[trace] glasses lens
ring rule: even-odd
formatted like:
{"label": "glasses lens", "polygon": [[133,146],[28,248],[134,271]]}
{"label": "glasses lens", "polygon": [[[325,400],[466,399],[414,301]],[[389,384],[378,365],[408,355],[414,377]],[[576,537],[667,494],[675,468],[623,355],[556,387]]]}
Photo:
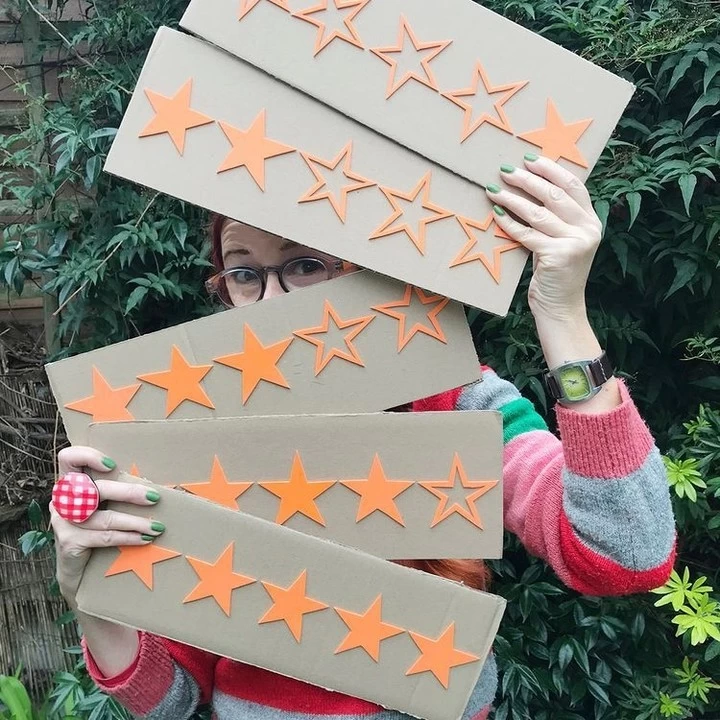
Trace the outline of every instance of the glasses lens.
{"label": "glasses lens", "polygon": [[314,258],[299,258],[286,264],[283,270],[282,277],[285,286],[290,290],[298,289],[312,285],[329,279],[330,274],[326,266],[321,260]]}
{"label": "glasses lens", "polygon": [[254,302],[260,297],[262,290],[262,280],[260,274],[252,268],[236,268],[226,273],[223,278],[226,286],[228,296],[232,305],[238,306]]}

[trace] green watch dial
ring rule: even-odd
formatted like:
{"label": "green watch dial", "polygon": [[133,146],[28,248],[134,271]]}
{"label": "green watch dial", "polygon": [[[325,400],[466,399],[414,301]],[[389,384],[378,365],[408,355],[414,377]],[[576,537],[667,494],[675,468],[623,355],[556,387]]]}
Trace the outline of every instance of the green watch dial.
{"label": "green watch dial", "polygon": [[568,367],[559,371],[558,376],[559,382],[565,396],[570,400],[581,400],[591,395],[591,389],[589,381],[583,369],[579,367]]}

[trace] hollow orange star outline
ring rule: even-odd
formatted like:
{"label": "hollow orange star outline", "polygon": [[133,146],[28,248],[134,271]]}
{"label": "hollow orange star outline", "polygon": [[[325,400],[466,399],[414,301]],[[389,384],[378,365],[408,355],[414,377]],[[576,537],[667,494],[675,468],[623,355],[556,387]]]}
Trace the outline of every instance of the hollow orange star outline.
{"label": "hollow orange star outline", "polygon": [[[252,9],[258,5],[261,0],[240,0],[240,5],[238,15],[238,20],[242,20]],[[287,0],[269,0],[271,3],[289,13],[291,11]]]}
{"label": "hollow orange star outline", "polygon": [[147,88],[143,90],[155,113],[153,119],[143,128],[138,137],[142,138],[167,133],[181,156],[184,152],[187,131],[196,127],[214,123],[214,119],[195,110],[190,107],[193,79],[189,78],[173,97],[168,97]]}
{"label": "hollow orange star outline", "polygon": [[114,422],[132,420],[136,419],[126,407],[141,387],[140,383],[118,388],[111,387],[98,368],[93,365],[92,372],[92,380],[93,394],[85,398],[65,404],[64,408],[92,416],[92,422]]}
{"label": "hollow orange star outline", "polygon": [[[444,92],[442,96],[454,103],[464,111],[463,127],[461,131],[461,143],[475,133],[485,122],[509,134],[514,134],[503,106],[518,92],[527,85],[529,81],[522,81],[495,86],[491,85],[481,62],[477,61],[473,71],[471,85],[467,88],[459,90]],[[478,93],[481,80],[486,96],[504,93],[493,105],[497,117],[493,116],[487,112],[483,112],[473,120],[473,105],[462,98],[474,98]]]}
{"label": "hollow orange star outline", "polygon": [[229,482],[227,476],[217,455],[214,455],[209,481],[198,483],[185,483],[180,485],[181,488],[197,496],[202,497],[215,503],[234,510],[239,510],[237,499],[249,489],[253,483],[249,482]]}
{"label": "hollow orange star outline", "polygon": [[542,154],[555,162],[562,158],[584,168],[589,168],[588,162],[577,147],[577,143],[593,121],[592,118],[570,123],[565,123],[558,111],[552,99],[548,99],[546,110],[546,123],[545,127],[518,135],[518,137],[542,149]]}
{"label": "hollow orange star outline", "polygon": [[[347,320],[342,320],[330,301],[326,299],[324,305],[323,323],[319,326],[295,331],[294,335],[316,346],[316,355],[314,375],[317,377],[334,357],[364,367],[364,363],[352,341],[362,332],[374,318],[374,315],[363,316]],[[345,351],[334,346],[326,353],[326,342],[313,336],[329,333],[331,319],[338,330],[350,329],[343,339],[346,347]]]}
{"label": "hollow orange star outline", "polygon": [[[419,484],[438,498],[439,502],[431,524],[431,529],[454,513],[463,517],[478,528],[484,529],[475,502],[492,489],[498,485],[498,480],[469,480],[458,453],[455,453],[448,478],[444,480],[421,481]],[[449,505],[450,496],[441,490],[444,488],[452,489],[456,487],[456,482],[459,477],[462,487],[473,491],[465,496],[465,507],[456,502]]]}
{"label": "hollow orange star outline", "polygon": [[[468,239],[466,243],[450,264],[450,268],[477,261],[482,264],[497,284],[501,283],[501,262],[503,253],[522,248],[522,244],[511,239],[494,221],[494,216],[492,212],[482,221],[460,216],[456,217]],[[508,240],[509,241],[496,245],[493,249],[492,261],[483,251],[472,253],[479,241],[474,231],[488,232],[494,224],[495,226],[494,236]]]}
{"label": "hollow orange star outline", "polygon": [[[449,304],[449,299],[437,294],[428,294],[423,290],[408,284],[405,289],[404,297],[400,300],[374,306],[371,309],[398,320],[398,352],[402,351],[417,333],[422,333],[445,344],[447,343],[447,339],[438,319],[438,315]],[[424,305],[433,305],[431,309],[427,311],[427,321],[431,326],[424,325],[418,322],[414,323],[410,330],[406,330],[407,314],[396,309],[397,308],[410,307],[413,295]]]}
{"label": "hollow orange star outline", "polygon": [[335,655],[355,648],[362,648],[374,661],[378,663],[381,642],[386,639],[406,632],[403,628],[382,621],[382,595],[378,596],[364,613],[357,613],[336,607],[335,610],[350,631],[335,651]]}
{"label": "hollow orange star outline", "polygon": [[117,546],[118,555],[105,573],[105,578],[128,572],[134,573],[149,589],[153,591],[154,579],[154,567],[158,563],[178,557],[181,553],[161,547],[155,543],[150,543],[145,545],[135,546]]}
{"label": "hollow orange star outline", "polygon": [[[371,48],[370,51],[390,66],[390,73],[386,91],[386,99],[388,99],[404,85],[413,79],[433,90],[438,92],[438,85],[429,63],[451,44],[452,40],[444,41],[420,42],[417,38],[404,15],[401,15],[396,44],[395,46]],[[426,52],[420,63],[425,75],[424,77],[415,71],[407,71],[398,82],[396,77],[397,73],[398,61],[391,55],[403,52],[406,35],[410,40],[417,54]]]}
{"label": "hollow orange star outline", "polygon": [[[370,235],[369,240],[375,240],[399,233],[404,231],[421,255],[425,255],[427,226],[431,223],[454,216],[452,212],[448,211],[434,203],[430,199],[431,172],[429,171],[408,194],[382,186],[378,186],[393,208],[394,212],[377,228]],[[408,223],[395,224],[405,213],[398,203],[399,198],[408,202],[414,202],[422,191],[422,207],[434,214],[420,220],[417,229],[411,228]]]}
{"label": "hollow orange star outline", "polygon": [[[315,57],[330,44],[333,40],[338,39],[358,48],[364,50],[364,46],[353,23],[354,18],[360,13],[370,0],[320,0],[319,4],[291,14],[295,17],[318,27],[315,42],[313,56]],[[335,7],[339,10],[350,10],[342,20],[348,33],[345,34],[336,29],[326,35],[327,24],[312,16],[327,11],[329,1],[334,2]]]}
{"label": "hollow orange star outline", "polygon": [[[299,204],[327,199],[341,221],[345,223],[347,215],[347,203],[349,193],[375,186],[377,183],[361,176],[351,170],[352,156],[352,141],[350,141],[333,160],[327,161],[305,152],[300,153],[316,179],[316,183],[298,200]],[[334,171],[342,161],[342,172],[347,179],[353,181],[341,188],[339,197],[336,197],[328,188],[325,192],[321,192],[323,188],[327,188],[327,182],[321,171],[317,169],[318,165],[329,170]]]}

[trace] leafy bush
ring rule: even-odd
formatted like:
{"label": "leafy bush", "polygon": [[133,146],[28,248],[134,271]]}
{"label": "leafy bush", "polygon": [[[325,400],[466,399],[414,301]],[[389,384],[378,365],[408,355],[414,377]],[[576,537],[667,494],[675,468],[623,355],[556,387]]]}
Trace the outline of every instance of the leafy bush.
{"label": "leafy bush", "polygon": [[[716,178],[720,157],[720,17],[712,3],[689,3],[677,0],[486,0],[486,5],[635,83],[638,91],[588,183],[606,231],[588,287],[588,307],[599,338],[625,376],[667,459],[679,532],[679,571],[656,595],[616,599],[584,598],[564,588],[544,564],[530,557],[509,537],[504,560],[494,562],[495,590],[511,600],[496,646],[502,681],[495,718],[518,720],[646,720],[720,717],[719,559],[720,513],[720,328],[720,202]],[[45,110],[41,125],[0,139],[6,169],[0,170],[0,193],[41,212],[34,224],[4,228],[0,256],[0,278],[20,291],[25,280],[42,274],[47,292],[57,293],[62,310],[59,332],[64,354],[76,353],[206,313],[201,281],[208,265],[203,212],[100,173],[100,169],[152,37],[160,24],[175,26],[187,0],[95,0],[91,17],[70,39],[74,47],[82,47],[88,61],[65,71],[76,89],[72,97]],[[527,276],[506,319],[469,313],[481,358],[514,381],[548,414],[548,402],[541,381],[542,355],[526,302]],[[77,698],[73,713],[99,720],[122,717],[88,686],[81,663],[75,673],[60,676],[53,697]],[[39,161],[30,148],[48,138],[47,156]],[[24,537],[27,551],[43,543],[42,535]]]}

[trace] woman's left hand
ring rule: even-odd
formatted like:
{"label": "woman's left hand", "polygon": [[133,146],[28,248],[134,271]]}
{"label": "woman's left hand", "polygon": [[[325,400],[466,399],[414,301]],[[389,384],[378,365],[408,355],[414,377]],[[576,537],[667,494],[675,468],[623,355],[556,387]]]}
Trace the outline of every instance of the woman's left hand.
{"label": "woman's left hand", "polygon": [[[602,236],[602,224],[595,212],[587,190],[580,179],[553,161],[542,157],[532,160],[526,157],[524,169],[502,166],[501,178],[506,184],[522,190],[539,202],[534,202],[507,189],[488,185],[487,196],[496,207],[495,219],[499,227],[533,253],[533,274],[530,284],[528,298],[531,311],[536,319],[566,320],[585,313],[585,289],[591,265]],[[509,211],[523,222],[518,222],[505,211]]]}

